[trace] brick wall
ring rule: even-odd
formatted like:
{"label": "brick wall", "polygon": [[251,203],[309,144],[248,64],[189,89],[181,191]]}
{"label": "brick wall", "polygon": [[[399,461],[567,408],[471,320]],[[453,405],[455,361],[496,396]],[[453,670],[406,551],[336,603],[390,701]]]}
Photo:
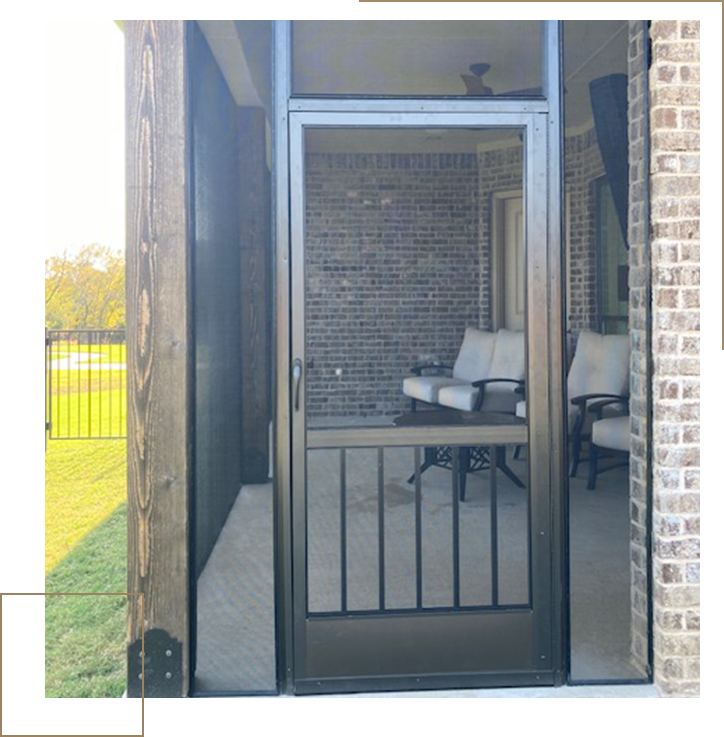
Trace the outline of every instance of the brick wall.
{"label": "brick wall", "polygon": [[653,461],[654,507],[653,513],[654,637],[656,683],[665,695],[693,695],[699,692],[699,294],[699,21],[652,21],[652,66],[650,71],[651,129],[651,216],[652,220],[654,456]]}
{"label": "brick wall", "polygon": [[307,406],[311,416],[361,416],[399,413],[409,407],[401,392],[402,381],[413,364],[431,360],[454,361],[466,326],[480,324],[479,288],[480,256],[478,167],[476,154],[309,154],[306,159],[306,182],[307,354],[314,362],[307,372]]}
{"label": "brick wall", "polygon": [[568,328],[575,334],[583,330],[598,330],[597,297],[597,270],[595,221],[596,203],[595,180],[604,175],[605,171],[597,142],[595,129],[591,129],[578,135],[567,136],[565,140],[565,181],[570,210],[569,216],[570,220]]}
{"label": "brick wall", "polygon": [[[308,154],[306,164],[307,354],[313,361],[307,372],[307,406],[310,417],[365,416],[400,413],[408,407],[400,388],[412,364],[434,360],[454,362],[466,325],[492,330],[492,194],[523,188],[522,146],[517,142],[508,147],[471,154]],[[570,173],[572,331],[596,328],[595,192],[592,180],[604,174],[594,130],[568,139],[566,165]]]}
{"label": "brick wall", "polygon": [[647,532],[649,365],[649,293],[650,257],[646,243],[648,224],[646,179],[648,175],[645,156],[647,116],[645,101],[645,76],[648,72],[643,21],[629,21],[628,77],[629,147],[629,327],[631,346],[630,404],[631,432],[631,451],[629,468],[631,582],[631,652],[637,665],[645,672],[648,664],[648,615]]}

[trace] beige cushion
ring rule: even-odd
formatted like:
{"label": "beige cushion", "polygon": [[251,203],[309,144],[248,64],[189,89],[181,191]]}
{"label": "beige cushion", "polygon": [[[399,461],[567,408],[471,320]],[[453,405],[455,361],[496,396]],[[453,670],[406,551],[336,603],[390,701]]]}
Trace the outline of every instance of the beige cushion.
{"label": "beige cushion", "polygon": [[438,403],[445,407],[467,411],[471,411],[474,407],[477,398],[478,392],[472,385],[467,383],[462,385],[441,388],[438,395]]}
{"label": "beige cushion", "polygon": [[595,421],[592,425],[592,442],[596,445],[602,448],[630,452],[630,439],[631,435],[629,415],[623,415],[623,416],[608,418]]}
{"label": "beige cushion", "polygon": [[[406,378],[403,383],[403,392],[406,396],[429,403],[467,411],[473,410],[480,391],[472,386],[472,382],[488,378],[503,378],[522,379],[525,372],[525,350],[524,333],[502,329],[497,334],[468,327],[465,331],[463,342],[453,368],[453,377],[426,376]],[[515,392],[516,384],[500,384],[487,387],[482,410],[514,413],[521,396]]]}
{"label": "beige cushion", "polygon": [[432,376],[422,376],[420,377],[409,377],[403,380],[403,394],[412,398],[433,404],[438,403],[438,394],[441,389],[446,386],[462,384],[466,384],[466,382],[448,377]]}
{"label": "beige cushion", "polygon": [[522,380],[525,374],[525,337],[523,331],[511,331],[502,328],[496,335],[493,356],[487,376],[482,378],[506,378]]}
{"label": "beige cushion", "polygon": [[[604,394],[627,395],[629,390],[629,358],[630,352],[628,335],[603,335],[583,330],[579,336],[574,358],[569,371],[567,384],[569,400],[575,397],[587,394]],[[575,405],[569,405],[569,423],[574,422],[577,411]]]}
{"label": "beige cushion", "polygon": [[469,327],[465,331],[463,342],[453,368],[453,377],[468,382],[473,382],[488,377],[496,343],[496,334]]}
{"label": "beige cushion", "polygon": [[[515,384],[500,384],[486,387],[482,409],[484,411],[514,413],[519,399],[520,395],[514,392]],[[479,390],[469,384],[454,386],[449,386],[440,389],[438,395],[438,403],[445,407],[467,411],[473,411],[478,397]]]}

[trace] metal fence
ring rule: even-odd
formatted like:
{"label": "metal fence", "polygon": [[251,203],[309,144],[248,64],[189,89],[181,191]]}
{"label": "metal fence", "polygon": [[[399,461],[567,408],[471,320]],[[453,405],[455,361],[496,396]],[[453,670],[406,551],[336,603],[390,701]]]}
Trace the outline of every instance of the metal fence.
{"label": "metal fence", "polygon": [[118,439],[126,437],[126,341],[125,330],[46,330],[45,382],[46,388],[46,430],[48,439]]}

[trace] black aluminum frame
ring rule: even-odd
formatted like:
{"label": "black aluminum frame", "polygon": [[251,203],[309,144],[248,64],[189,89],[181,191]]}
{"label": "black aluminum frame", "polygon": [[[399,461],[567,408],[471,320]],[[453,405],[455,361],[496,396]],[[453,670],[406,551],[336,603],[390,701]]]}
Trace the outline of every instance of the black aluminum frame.
{"label": "black aluminum frame", "polygon": [[[276,110],[276,139],[284,146],[283,137],[294,116],[297,133],[292,132],[288,145],[295,145],[304,122],[312,127],[341,125],[390,127],[390,116],[404,126],[527,126],[529,143],[541,160],[536,180],[527,182],[532,191],[537,189],[538,213],[531,208],[530,232],[542,229],[552,251],[560,251],[560,231],[547,216],[561,212],[560,188],[550,186],[557,182],[556,171],[546,167],[545,162],[557,161],[560,155],[560,141],[553,133],[560,115],[553,112],[562,99],[553,87],[560,78],[559,22],[545,22],[544,65],[545,99],[426,99],[410,100],[367,98],[289,98],[290,23],[276,22],[276,101],[285,107]],[[540,562],[547,571],[539,583],[553,603],[539,614],[537,639],[544,633],[546,655],[541,655],[552,683],[563,682],[562,640],[553,624],[555,613],[561,610],[563,580],[556,562],[555,572],[549,566],[561,558],[547,546],[548,554]],[[540,431],[530,435],[531,455],[534,467],[531,484],[545,491],[546,521],[539,520],[534,528],[548,546],[561,526],[551,518],[563,507],[550,501],[551,483],[560,473],[549,460],[549,432]],[[277,314],[291,316],[292,304],[286,284],[300,284],[304,274],[290,257],[290,231],[296,231],[287,208],[278,207]],[[289,393],[290,373],[293,359],[304,358],[299,335],[280,322],[277,343],[278,417],[293,418]],[[278,498],[281,528],[292,527],[288,514],[294,504],[290,487],[282,488],[294,472],[290,464],[293,446],[303,442],[303,429],[298,427],[293,441],[286,421],[277,423]],[[555,304],[562,280],[543,276],[555,265],[542,250],[532,271],[528,286],[531,304]],[[301,678],[295,673],[292,652],[294,640],[285,639],[280,657],[284,670],[281,685],[286,692],[328,689],[323,680]],[[294,628],[293,603],[303,604],[291,580],[290,553],[282,547],[279,558],[285,569],[280,581],[280,605],[287,615],[281,620],[285,633]],[[551,413],[551,386],[546,371],[538,371],[528,377],[535,385],[536,406],[531,407],[531,425],[541,428]],[[562,361],[562,342],[550,341],[547,314],[539,309],[536,318],[542,329],[529,331],[530,353],[548,358],[558,346],[558,363]],[[289,191],[302,172],[290,169],[301,159],[298,150],[293,161],[289,150],[276,150],[277,195]],[[359,688],[396,688],[389,678],[365,679]],[[303,560],[302,535],[291,533],[296,559]],[[341,679],[333,689],[358,690],[355,679]],[[541,683],[542,671],[530,671],[527,679],[527,683]],[[425,683],[426,677],[412,679],[408,686]],[[386,444],[383,437],[375,437],[373,445]],[[464,680],[473,686],[476,678],[468,674]],[[418,444],[405,436],[405,445]],[[450,675],[450,685],[456,682],[456,675]],[[289,349],[292,341],[296,347],[293,354]],[[459,441],[469,445],[469,436]],[[303,479],[303,469],[295,472]],[[479,682],[491,679],[490,673]]]}
{"label": "black aluminum frame", "polygon": [[[291,21],[274,21],[273,58],[272,190],[273,238],[276,247],[273,281],[275,311],[273,364],[274,380],[274,530],[277,693],[293,694],[370,690],[374,685],[368,678],[349,679],[321,684],[297,680],[295,689],[292,561],[291,436],[291,302],[290,215],[288,194],[290,185],[288,124],[290,112],[478,112],[482,111],[546,113],[550,132],[547,138],[548,218],[548,275],[547,294],[550,322],[547,350],[549,369],[547,378],[549,397],[565,397],[565,282],[562,156],[563,158],[562,21],[544,21],[543,98],[503,98],[467,100],[463,98],[408,99],[291,97]],[[563,402],[550,401],[548,407],[550,452],[547,474],[552,495],[550,501],[551,559],[552,677],[539,685],[585,685],[592,682],[571,682],[570,675],[569,577],[567,443]],[[432,674],[424,678],[418,677],[388,679],[386,685],[389,689],[470,687],[482,684],[485,678],[462,674],[455,676]],[[529,683],[529,674],[511,674],[493,677],[490,686],[514,686]],[[597,681],[593,683],[636,683],[652,681],[653,644],[651,639],[652,601],[649,590],[649,680],[639,681]],[[651,590],[651,502],[648,498],[648,577]],[[201,696],[240,695],[235,691],[197,694]],[[192,627],[192,664],[196,636]],[[651,415],[650,390],[647,412]],[[648,487],[651,496],[650,461]]]}

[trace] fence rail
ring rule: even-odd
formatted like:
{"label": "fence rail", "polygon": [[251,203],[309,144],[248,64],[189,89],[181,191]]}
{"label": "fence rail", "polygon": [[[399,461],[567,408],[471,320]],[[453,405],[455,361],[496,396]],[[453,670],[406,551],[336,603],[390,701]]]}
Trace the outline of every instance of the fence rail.
{"label": "fence rail", "polygon": [[46,330],[45,382],[46,386],[46,430],[48,439],[118,439],[126,437],[126,330]]}

